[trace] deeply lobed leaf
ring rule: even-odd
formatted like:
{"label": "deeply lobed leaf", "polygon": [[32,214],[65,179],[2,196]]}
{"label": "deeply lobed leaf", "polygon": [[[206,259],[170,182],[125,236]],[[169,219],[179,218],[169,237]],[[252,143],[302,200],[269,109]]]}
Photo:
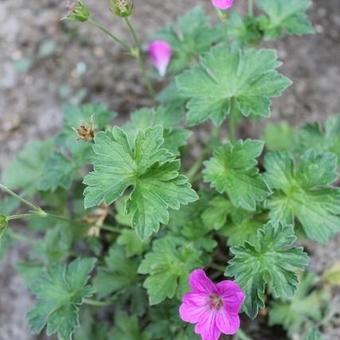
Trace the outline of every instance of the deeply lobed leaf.
{"label": "deeply lobed leaf", "polygon": [[228,143],[215,150],[214,157],[205,163],[204,178],[206,182],[210,182],[217,191],[221,193],[227,193],[231,201],[235,207],[241,208],[252,211],[256,210],[256,203],[262,201],[266,198],[268,191],[265,183],[256,166],[257,162],[256,159],[262,152],[264,144],[260,141],[252,140],[240,141],[233,144]]}
{"label": "deeply lobed leaf", "polygon": [[275,298],[290,298],[294,293],[298,284],[298,280],[297,271],[306,267],[308,260],[307,254],[303,252],[302,248],[298,248],[293,245],[296,239],[292,226],[275,225],[269,223],[262,229],[258,231],[257,238],[252,243],[246,242],[241,246],[232,247],[230,251],[234,254],[234,258],[230,261],[225,273],[226,276],[233,276],[244,291],[246,295],[245,310],[248,315],[253,318],[257,315],[259,309],[264,307],[264,301],[266,289],[270,291]]}
{"label": "deeply lobed leaf", "polygon": [[170,72],[177,73],[189,66],[194,62],[198,55],[208,51],[211,45],[219,41],[222,37],[221,32],[212,27],[209,21],[209,17],[206,16],[201,7],[195,7],[186,14],[178,19],[176,25],[166,28],[157,34],[159,38],[168,41],[172,48],[173,52],[173,57],[170,66]]}
{"label": "deeply lobed leaf", "polygon": [[273,222],[294,223],[296,220],[300,222],[307,236],[315,241],[324,242],[340,230],[340,190],[331,186],[337,177],[337,159],[335,155],[330,153],[321,153],[314,150],[308,150],[301,158],[299,163],[295,162],[291,156],[287,153],[281,152],[267,154],[265,160],[265,166],[267,171],[265,175],[266,182],[274,192],[268,200],[267,205],[270,210],[270,217]]}
{"label": "deeply lobed leaf", "polygon": [[135,139],[133,146],[131,146],[127,135],[122,129],[115,127],[112,132],[98,133],[95,140],[94,149],[95,155],[93,159],[94,171],[85,177],[84,182],[87,186],[85,190],[85,207],[87,208],[104,203],[108,205],[114,202],[130,188],[132,189],[127,202],[127,212],[133,215],[133,226],[140,238],[147,239],[153,232],[158,230],[160,223],[167,223],[169,219],[168,209],[179,209],[181,204],[187,204],[197,199],[197,195],[191,188],[186,177],[179,174],[180,163],[176,160],[174,155],[163,147],[163,131],[161,127],[157,126],[139,132]]}
{"label": "deeply lobed leaf", "polygon": [[182,239],[170,236],[157,240],[153,244],[152,252],[147,254],[139,267],[138,272],[142,274],[149,274],[143,285],[147,290],[149,297],[149,301],[150,305],[154,305],[163,301],[167,298],[172,298],[176,296],[181,297],[187,288],[187,279],[191,270],[201,265],[199,258],[200,252],[194,251],[192,244],[188,244]]}
{"label": "deeply lobed leaf", "polygon": [[57,265],[49,268],[39,277],[31,287],[32,291],[37,297],[37,303],[29,313],[28,318],[29,325],[33,333],[39,333],[46,325],[47,329],[47,335],[51,335],[57,333],[59,338],[63,340],[70,339],[75,329],[78,325],[78,319],[79,307],[82,303],[83,299],[90,297],[93,293],[93,289],[88,285],[89,275],[95,266],[96,259],[90,258],[81,259],[79,258],[67,265]]}
{"label": "deeply lobed leaf", "polygon": [[263,21],[262,29],[263,29],[267,38],[272,39],[278,38],[286,33],[293,35],[301,35],[315,32],[307,14],[307,11],[311,5],[311,0],[277,0],[273,1],[269,0],[256,0],[259,6],[267,15],[268,20]]}
{"label": "deeply lobed leaf", "polygon": [[201,58],[200,64],[185,72],[177,77],[176,83],[180,93],[188,99],[187,107],[188,111],[188,123],[193,126],[210,119],[217,125],[221,124],[229,114],[256,117],[266,117],[270,115],[271,98],[279,96],[291,83],[289,79],[277,72],[276,68],[280,66],[276,52],[272,50],[262,49],[263,50],[228,48],[222,45],[213,48]]}

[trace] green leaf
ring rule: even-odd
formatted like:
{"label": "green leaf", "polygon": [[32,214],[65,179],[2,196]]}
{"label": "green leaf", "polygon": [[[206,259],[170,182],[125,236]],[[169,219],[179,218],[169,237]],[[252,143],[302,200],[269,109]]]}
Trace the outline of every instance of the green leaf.
{"label": "green leaf", "polygon": [[105,257],[105,266],[99,267],[98,272],[95,278],[94,282],[94,286],[99,296],[102,297],[127,289],[132,286],[138,282],[138,278],[137,272],[138,264],[137,262],[126,259],[125,252],[123,248],[119,246],[112,246],[109,251],[109,255]]}
{"label": "green leaf", "polygon": [[60,224],[55,227],[47,231],[43,241],[39,243],[33,251],[38,255],[43,258],[43,260],[50,264],[61,262],[66,259],[69,255],[70,249],[72,245],[73,239],[72,231],[69,225]]}
{"label": "green leaf", "polygon": [[242,50],[235,48],[228,48],[222,45],[213,48],[201,58],[200,64],[178,76],[176,80],[178,89],[182,95],[189,99],[187,104],[188,114],[188,123],[193,126],[210,119],[217,125],[221,124],[229,114],[256,117],[268,117],[270,114],[271,98],[279,96],[291,84],[290,80],[276,71],[280,64],[275,50],[261,49],[262,50],[249,49]]}
{"label": "green leaf", "polygon": [[31,290],[36,281],[36,278],[43,274],[43,270],[44,272],[44,267],[42,263],[37,261],[26,261],[24,262],[20,262],[15,265],[16,270],[17,270],[22,277],[25,282],[26,286]]}
{"label": "green leaf", "polygon": [[129,137],[131,143],[133,143],[139,131],[144,130],[150,127],[162,126],[164,130],[164,142],[163,147],[173,153],[177,153],[179,148],[186,145],[187,141],[191,134],[191,131],[179,127],[182,121],[182,112],[176,109],[172,109],[169,107],[161,106],[155,109],[149,108],[140,109],[131,115],[131,120],[123,127]]}
{"label": "green leaf", "polygon": [[321,126],[317,123],[313,124],[308,124],[302,127],[298,133],[299,141],[299,145],[302,150],[306,150],[312,148],[321,151],[326,151],[331,152],[337,155],[338,161],[338,167],[340,164],[340,115],[329,118],[323,126]]}
{"label": "green leaf", "polygon": [[66,142],[67,145],[58,147],[51,155],[47,161],[39,184],[39,189],[45,191],[54,191],[60,187],[66,189],[66,190],[70,188],[73,181],[79,174],[79,170],[90,161],[90,157],[92,153],[91,146],[85,142],[72,139]]}
{"label": "green leaf", "polygon": [[140,240],[134,231],[130,229],[123,229],[119,237],[117,239],[117,244],[124,246],[126,251],[126,256],[129,257],[136,255],[141,255],[144,251],[148,245],[148,243],[149,242]]}
{"label": "green leaf", "polygon": [[231,201],[235,207],[242,208],[253,212],[256,208],[256,203],[261,202],[266,198],[268,189],[256,166],[257,162],[255,158],[259,157],[263,149],[263,142],[255,140],[247,140],[245,141],[239,141],[233,144],[228,143],[218,148],[214,153],[214,157],[205,163],[204,178],[205,182],[210,182],[213,187],[220,193],[227,193]]}
{"label": "green leaf", "polygon": [[19,152],[16,157],[5,170],[2,178],[3,184],[12,189],[19,189],[23,191],[27,194],[33,194],[37,191],[37,187],[44,170],[45,163],[50,155],[53,143],[51,140],[40,142],[33,142],[26,144],[22,151]]}
{"label": "green leaf", "polygon": [[82,106],[67,106],[64,112],[65,128],[70,132],[74,134],[73,128],[77,128],[83,125],[89,125],[93,124],[93,129],[97,130],[101,130],[111,123],[114,117],[115,118],[118,113],[112,112],[108,109],[106,105],[99,103],[95,103],[91,104],[87,104]]}
{"label": "green leaf", "polygon": [[193,325],[183,323],[179,316],[178,309],[178,302],[173,300],[167,300],[160,305],[154,306],[149,309],[149,314],[151,321],[147,327],[146,332],[151,335],[151,339],[157,339],[164,340],[162,339],[185,340],[197,340],[198,336],[194,332]]}
{"label": "green leaf", "polygon": [[244,244],[247,241],[251,243],[255,242],[257,237],[258,231],[263,225],[265,221],[262,220],[257,216],[241,209],[238,209],[233,211],[231,215],[231,222],[220,232],[224,235],[228,237],[227,242],[229,246],[236,246]]}
{"label": "green leaf", "polygon": [[245,308],[246,313],[252,318],[256,316],[259,310],[265,306],[264,301],[266,288],[270,291],[275,298],[288,298],[293,296],[298,284],[298,280],[297,271],[307,266],[308,262],[308,255],[300,248],[294,247],[294,243],[296,239],[292,226],[273,225],[269,223],[263,229],[259,230],[256,240],[252,243],[247,242],[242,246],[230,248],[235,257],[230,261],[225,273],[226,276],[233,276],[244,291],[246,295]]}
{"label": "green leaf", "polygon": [[318,329],[313,328],[309,330],[306,335],[303,339],[304,340],[320,340],[324,339],[324,338]]}
{"label": "green leaf", "polygon": [[196,251],[203,249],[205,253],[211,253],[218,243],[209,234],[213,228],[203,222],[202,216],[209,202],[212,197],[209,193],[202,191],[198,200],[192,204],[183,207],[178,211],[171,211],[170,220],[168,225],[170,230],[169,233],[180,238],[185,238],[188,245],[192,243]]}
{"label": "green leaf", "polygon": [[336,286],[340,286],[340,261],[337,261],[330,267],[326,269],[322,276],[323,281],[329,284]]}
{"label": "green leaf", "polygon": [[275,39],[285,34],[296,35],[302,35],[312,33],[314,32],[313,26],[308,17],[307,11],[311,5],[311,0],[257,0],[258,5],[267,15],[267,20],[263,20],[262,30],[264,30],[265,34],[268,39]]}
{"label": "green leaf", "polygon": [[139,132],[132,147],[130,144],[127,135],[122,129],[115,127],[112,132],[98,133],[95,139],[94,150],[95,155],[93,159],[94,171],[84,178],[84,183],[88,186],[85,190],[85,209],[103,203],[109,205],[118,199],[130,188],[132,189],[127,204],[127,212],[133,215],[133,226],[141,239],[147,239],[151,234],[159,229],[160,223],[166,224],[169,219],[168,209],[179,209],[181,204],[187,204],[197,199],[197,194],[192,190],[187,178],[179,174],[180,163],[176,160],[174,155],[168,152],[163,146],[163,130],[159,127],[150,128]]}
{"label": "green leaf", "polygon": [[179,299],[187,288],[187,279],[190,272],[195,268],[201,265],[199,258],[200,253],[195,250],[193,246],[182,239],[169,236],[155,241],[154,240],[152,252],[147,254],[139,267],[138,272],[142,274],[149,274],[143,285],[147,290],[149,297],[149,301],[150,305],[155,305],[163,301],[167,298],[174,298],[176,295]]}
{"label": "green leaf", "polygon": [[265,162],[266,173],[265,180],[273,191],[273,195],[268,198],[267,206],[270,210],[270,219],[275,222],[292,223],[296,220],[300,222],[308,238],[321,242],[325,242],[333,235],[340,230],[340,189],[329,186],[337,179],[336,155],[329,153],[320,153],[313,150],[308,150],[301,158],[300,162],[294,162],[293,158],[287,153],[271,153],[266,155]]}
{"label": "green leaf", "polygon": [[281,122],[274,124],[268,124],[265,129],[264,137],[266,149],[267,148],[272,151],[291,151],[296,149],[298,141],[296,130],[290,126],[287,122]]}
{"label": "green leaf", "polygon": [[269,325],[281,325],[293,337],[303,333],[304,330],[312,327],[324,318],[327,305],[330,301],[330,295],[321,289],[313,290],[313,289],[317,281],[316,276],[309,272],[300,283],[293,297],[287,301],[280,301],[274,302],[272,306],[269,310]]}
{"label": "green leaf", "polygon": [[37,303],[29,313],[28,318],[29,325],[33,333],[40,333],[46,325],[46,330],[48,337],[56,332],[60,340],[67,340],[71,338],[78,324],[79,307],[82,303],[84,298],[89,298],[93,293],[93,289],[87,284],[89,279],[89,273],[93,270],[96,260],[92,258],[87,258],[83,259],[77,259],[68,265],[58,265],[48,268],[36,281],[31,287],[32,291],[37,297]]}
{"label": "green leaf", "polygon": [[145,332],[142,331],[137,317],[134,315],[129,316],[125,313],[120,311],[120,312],[115,313],[115,325],[109,333],[109,338],[117,340],[146,340],[150,339]]}
{"label": "green leaf", "polygon": [[158,38],[169,42],[173,51],[173,56],[169,68],[170,72],[177,73],[181,71],[194,62],[198,55],[208,51],[212,45],[222,38],[222,36],[219,31],[212,27],[209,21],[209,17],[205,15],[201,7],[195,7],[186,14],[178,19],[175,25],[170,26],[157,34]]}
{"label": "green leaf", "polygon": [[233,206],[229,200],[223,196],[217,196],[208,202],[208,208],[203,212],[202,217],[204,224],[208,227],[212,229],[219,230],[225,226],[227,222],[228,217],[235,208]]}
{"label": "green leaf", "polygon": [[252,45],[250,46],[258,45],[261,41],[263,37],[263,34],[260,29],[259,25],[259,21],[257,17],[253,16],[240,16],[237,12],[233,11],[228,18],[225,29],[229,37],[235,40],[235,42],[241,46],[247,46]]}

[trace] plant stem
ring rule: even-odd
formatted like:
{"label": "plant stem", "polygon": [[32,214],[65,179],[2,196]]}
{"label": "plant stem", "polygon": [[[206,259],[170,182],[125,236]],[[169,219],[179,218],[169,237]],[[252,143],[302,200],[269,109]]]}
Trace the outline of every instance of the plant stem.
{"label": "plant stem", "polygon": [[93,306],[100,307],[102,307],[110,305],[112,303],[109,301],[101,301],[90,299],[83,299],[83,303]]}
{"label": "plant stem", "polygon": [[114,42],[118,44],[124,49],[128,51],[130,50],[130,46],[120,39],[118,38],[114,35],[107,29],[103,26],[92,19],[89,19],[88,22],[103,32],[111,38]]}
{"label": "plant stem", "polygon": [[142,56],[141,47],[138,37],[134,28],[127,16],[124,20],[128,27],[133,40],[134,46],[134,50],[131,50],[133,56],[137,59],[142,75],[145,86],[147,89],[151,97],[154,97],[155,93],[155,91],[149,78],[147,72],[144,60]]}
{"label": "plant stem", "polygon": [[193,181],[200,169],[201,169],[203,162],[209,151],[208,149],[203,149],[201,154],[196,160],[193,164],[192,166],[186,174],[190,182]]}
{"label": "plant stem", "polygon": [[233,98],[231,100],[231,105],[229,117],[228,122],[228,136],[230,141],[232,142],[236,141],[237,137],[237,129],[239,120],[238,113],[235,109],[235,102]]}
{"label": "plant stem", "polygon": [[252,0],[248,0],[248,16],[253,16],[254,14],[254,1]]}
{"label": "plant stem", "polygon": [[0,184],[0,189],[4,190],[3,191],[16,198],[25,204],[30,207],[40,215],[42,216],[46,216],[46,212],[44,210],[30,202],[20,196],[10,189],[4,185]]}
{"label": "plant stem", "polygon": [[222,10],[216,8],[216,12],[219,19],[222,23],[226,23],[228,18],[228,13],[226,11],[222,11]]}
{"label": "plant stem", "polygon": [[210,262],[209,267],[224,273],[225,272],[225,268],[224,266],[213,263],[211,263]]}
{"label": "plant stem", "polygon": [[7,218],[8,221],[20,219],[24,219],[24,218],[32,216],[36,216],[36,214],[32,213],[28,213],[26,214],[22,214],[12,215],[8,217]]}
{"label": "plant stem", "polygon": [[99,228],[104,230],[109,231],[113,233],[121,233],[121,229],[116,227],[105,225],[101,225],[103,226],[99,226]]}

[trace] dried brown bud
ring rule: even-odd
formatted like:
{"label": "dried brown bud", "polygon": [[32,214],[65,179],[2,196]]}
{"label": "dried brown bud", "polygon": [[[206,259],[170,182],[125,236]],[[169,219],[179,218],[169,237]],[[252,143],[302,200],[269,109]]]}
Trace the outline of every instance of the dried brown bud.
{"label": "dried brown bud", "polygon": [[133,11],[133,4],[131,0],[110,0],[111,4],[111,8],[113,12],[117,15],[121,17],[127,17],[131,15]]}

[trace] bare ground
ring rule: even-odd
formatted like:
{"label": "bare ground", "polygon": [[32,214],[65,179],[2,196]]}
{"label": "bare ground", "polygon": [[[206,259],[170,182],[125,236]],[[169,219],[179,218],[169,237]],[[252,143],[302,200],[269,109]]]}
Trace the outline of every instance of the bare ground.
{"label": "bare ground", "polygon": [[[124,115],[135,108],[148,104],[137,67],[134,62],[115,47],[101,34],[88,26],[66,25],[58,20],[64,13],[63,1],[55,0],[28,1],[24,0],[0,0],[0,172],[19,149],[29,140],[40,139],[55,133],[62,120],[62,108],[65,103],[71,102],[76,103],[82,100],[100,100],[108,104],[110,108]],[[273,119],[286,119],[297,125],[305,121],[323,121],[327,116],[340,111],[340,4],[339,0],[315,0],[312,9],[312,18],[318,34],[300,38],[294,36],[276,44],[283,62],[282,72],[294,81],[294,86],[281,97],[275,101]],[[31,304],[31,300],[22,282],[13,268],[13,264],[25,254],[25,248],[18,246],[11,250],[0,266],[0,340],[26,340],[35,338],[28,335],[24,316]],[[174,0],[170,1],[154,0],[145,1],[136,0],[136,16],[135,23],[145,42],[154,31],[196,4],[200,4],[211,11],[209,0]],[[312,254],[312,267],[319,273],[340,258],[340,236],[326,246],[307,245]],[[111,16],[107,9],[107,1],[87,0],[95,15],[109,25],[117,35],[125,36],[120,20]],[[339,327],[340,321],[335,318],[326,330],[329,339],[340,339]],[[246,128],[252,137],[258,135],[259,125],[251,123]],[[339,296],[334,295],[334,304],[339,305]],[[271,339],[276,336],[263,335],[262,340]]]}

